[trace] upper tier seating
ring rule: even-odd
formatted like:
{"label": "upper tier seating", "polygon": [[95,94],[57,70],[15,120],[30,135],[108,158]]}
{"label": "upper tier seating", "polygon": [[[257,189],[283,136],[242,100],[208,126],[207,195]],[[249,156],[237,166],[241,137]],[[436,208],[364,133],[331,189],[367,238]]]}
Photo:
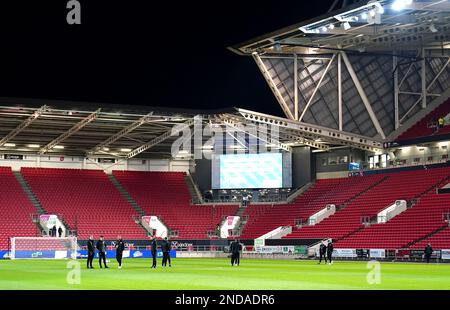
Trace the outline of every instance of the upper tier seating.
{"label": "upper tier seating", "polygon": [[241,235],[241,239],[251,239],[259,237],[268,232],[281,226],[292,226],[296,225],[296,221],[301,220],[304,224],[311,215],[325,208],[327,204],[334,204],[338,205],[343,203],[366,189],[383,178],[382,176],[376,175],[371,177],[361,178],[347,178],[319,180],[301,196],[297,197],[295,201],[291,204],[267,206],[255,205],[250,205],[246,210],[244,215],[248,215],[249,219]]}
{"label": "upper tier seating", "polygon": [[409,200],[420,195],[434,185],[441,181],[450,174],[450,167],[424,170],[419,170],[384,174],[389,177],[383,182],[357,198],[337,213],[314,226],[309,226],[294,230],[287,238],[312,239],[324,238],[341,239],[356,231],[364,228],[361,219],[364,217],[375,218],[380,211],[393,204],[397,200]]}
{"label": "upper tier seating", "polygon": [[33,236],[39,236],[40,234],[35,224],[32,222],[31,215],[37,213],[36,210],[31,203],[9,167],[0,167],[0,204],[2,212],[0,218],[0,249],[4,250],[8,249],[8,240],[10,237]]}
{"label": "upper tier seating", "polygon": [[436,135],[449,134],[450,132],[450,124],[446,124],[445,128],[440,128],[438,132],[435,131],[437,130],[429,125],[436,125],[437,119],[441,117],[444,117],[450,113],[450,99],[449,99],[410,128],[398,137],[397,140],[406,140]]}
{"label": "upper tier seating", "polygon": [[71,229],[77,229],[79,239],[87,239],[92,233],[97,239],[99,235],[104,235],[106,239],[115,239],[119,234],[125,239],[141,239],[146,238],[146,232],[134,222],[133,217],[137,213],[128,202],[121,195],[103,171],[91,170],[61,169],[27,168],[22,168],[21,172],[48,214],[61,215]]}
{"label": "upper tier seating", "polygon": [[147,215],[159,216],[165,224],[171,229],[178,232],[178,239],[206,239],[208,231],[214,231],[217,224],[220,224],[224,216],[234,215],[236,213],[238,206],[198,206],[190,204],[190,195],[184,179],[185,174],[178,172],[142,172],[120,171],[113,171],[113,174],[119,181]]}

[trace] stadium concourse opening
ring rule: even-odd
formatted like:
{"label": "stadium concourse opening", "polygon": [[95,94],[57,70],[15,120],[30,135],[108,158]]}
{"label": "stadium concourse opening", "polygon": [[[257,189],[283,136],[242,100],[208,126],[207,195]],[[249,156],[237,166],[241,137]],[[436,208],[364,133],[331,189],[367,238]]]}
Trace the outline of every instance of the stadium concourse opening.
{"label": "stadium concourse opening", "polygon": [[0,289],[264,289],[450,289],[450,243],[450,2],[434,0],[414,1],[381,0],[359,1],[338,9],[336,0],[328,13],[231,47],[231,51],[254,62],[284,113],[282,117],[241,108],[203,110],[36,99],[0,98]]}

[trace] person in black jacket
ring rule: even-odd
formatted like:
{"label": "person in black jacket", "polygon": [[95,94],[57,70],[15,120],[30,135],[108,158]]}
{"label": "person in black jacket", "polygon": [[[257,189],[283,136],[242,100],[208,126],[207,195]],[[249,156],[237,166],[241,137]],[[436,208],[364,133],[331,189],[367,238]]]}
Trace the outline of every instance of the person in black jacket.
{"label": "person in black jacket", "polygon": [[430,243],[429,242],[425,248],[424,253],[425,251],[425,258],[427,263],[429,263],[430,262],[431,256],[433,252],[433,250]]}
{"label": "person in black jacket", "polygon": [[62,233],[63,233],[62,227],[59,227],[58,229],[58,233],[60,239],[62,237]]}
{"label": "person in black jacket", "polygon": [[236,264],[238,267],[239,263],[240,247],[241,247],[236,238],[231,244],[230,246],[231,258],[231,266],[233,266]]}
{"label": "person in black jacket", "polygon": [[98,251],[99,257],[99,264],[101,269],[102,267],[102,259],[106,268],[109,268],[106,263],[106,244],[104,240],[103,236],[100,236],[100,240],[97,242],[96,247]]}
{"label": "person in black jacket", "polygon": [[320,245],[319,250],[319,258],[320,256],[318,264],[321,264],[322,260],[323,258],[324,260],[326,265],[327,261],[327,257],[326,254],[327,250],[327,246],[325,245],[323,241],[322,242]]}
{"label": "person in black jacket", "polygon": [[87,264],[87,268],[89,269],[93,269],[92,263],[95,255],[95,249],[93,237],[91,234],[87,243],[88,255]]}
{"label": "person in black jacket", "polygon": [[155,236],[152,237],[151,248],[151,252],[153,260],[153,263],[151,268],[156,268],[157,266],[157,248],[158,246],[157,241]]}
{"label": "person in black jacket", "polygon": [[162,246],[163,258],[162,262],[162,266],[165,267],[167,266],[167,262],[169,262],[169,267],[171,267],[171,261],[170,257],[171,243],[168,238],[169,237],[165,237]]}
{"label": "person in black jacket", "polygon": [[330,266],[332,263],[332,256],[334,248],[333,244],[331,239],[330,239],[326,248],[327,259],[328,259]]}
{"label": "person in black jacket", "polygon": [[237,240],[238,247],[237,252],[237,256],[235,261],[238,267],[240,264],[240,258],[243,247],[243,246],[240,242],[240,240]]}
{"label": "person in black jacket", "polygon": [[121,236],[118,236],[118,240],[116,246],[116,259],[119,264],[118,269],[121,269],[122,267],[122,259],[124,248],[125,250],[125,245],[123,240],[122,240]]}

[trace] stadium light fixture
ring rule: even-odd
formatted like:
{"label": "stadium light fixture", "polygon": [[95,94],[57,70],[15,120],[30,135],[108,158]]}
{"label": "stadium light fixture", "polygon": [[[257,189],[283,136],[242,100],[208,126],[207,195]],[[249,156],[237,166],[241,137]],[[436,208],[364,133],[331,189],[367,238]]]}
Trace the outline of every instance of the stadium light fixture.
{"label": "stadium light fixture", "polygon": [[106,151],[106,152],[110,150],[110,148],[106,147],[101,148],[104,150],[102,151]]}
{"label": "stadium light fixture", "polygon": [[327,32],[328,28],[325,26],[324,26],[321,28],[322,32]]}
{"label": "stadium light fixture", "polygon": [[398,11],[408,8],[406,7],[410,5],[413,3],[413,0],[395,0],[392,5],[392,9]]}
{"label": "stadium light fixture", "polygon": [[363,12],[361,15],[361,19],[363,20],[367,20],[368,16],[366,12]]}
{"label": "stadium light fixture", "polygon": [[121,148],[120,151],[123,152],[131,152],[132,150],[133,149],[125,148]]}
{"label": "stadium light fixture", "polygon": [[40,148],[40,145],[36,144],[29,144],[28,147],[31,148]]}
{"label": "stadium light fixture", "polygon": [[333,30],[335,28],[334,24],[330,24],[329,27],[330,30]]}
{"label": "stadium light fixture", "polygon": [[348,30],[352,27],[351,26],[349,22],[345,22],[340,26],[342,26],[344,30]]}
{"label": "stadium light fixture", "polygon": [[54,149],[64,149],[65,147],[61,145],[57,145],[52,148]]}
{"label": "stadium light fixture", "polygon": [[4,146],[7,147],[14,147],[17,145],[13,143],[5,143]]}

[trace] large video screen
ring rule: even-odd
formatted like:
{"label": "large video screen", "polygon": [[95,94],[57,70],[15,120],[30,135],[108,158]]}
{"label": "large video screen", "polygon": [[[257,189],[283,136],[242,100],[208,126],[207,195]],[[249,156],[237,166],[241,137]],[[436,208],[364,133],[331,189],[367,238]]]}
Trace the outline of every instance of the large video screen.
{"label": "large video screen", "polygon": [[249,189],[276,188],[291,187],[291,171],[290,154],[274,153],[266,153],[264,154],[237,154],[221,155],[215,156],[215,161],[213,158],[212,173],[212,185],[213,189]]}

